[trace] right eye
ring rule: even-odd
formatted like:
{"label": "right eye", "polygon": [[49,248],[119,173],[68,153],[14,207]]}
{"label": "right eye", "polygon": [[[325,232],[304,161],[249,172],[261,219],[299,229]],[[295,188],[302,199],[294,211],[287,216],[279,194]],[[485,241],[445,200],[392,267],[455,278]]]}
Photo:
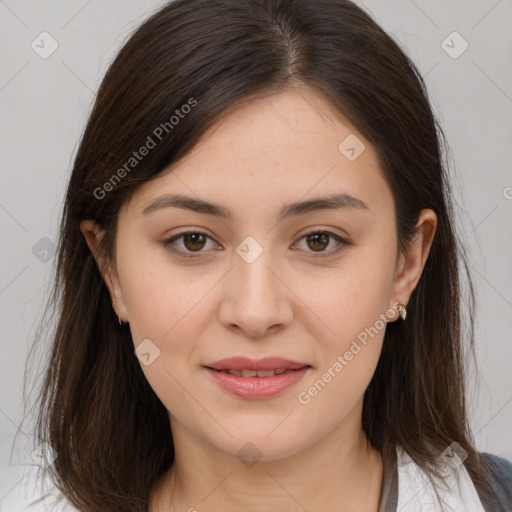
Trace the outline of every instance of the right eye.
{"label": "right eye", "polygon": [[[184,257],[199,257],[204,251],[203,250],[209,239],[213,244],[213,241],[209,235],[199,231],[184,231],[165,240],[162,243],[164,247],[172,252],[180,255]],[[180,241],[179,245],[176,241]],[[181,245],[181,248],[176,247]]]}

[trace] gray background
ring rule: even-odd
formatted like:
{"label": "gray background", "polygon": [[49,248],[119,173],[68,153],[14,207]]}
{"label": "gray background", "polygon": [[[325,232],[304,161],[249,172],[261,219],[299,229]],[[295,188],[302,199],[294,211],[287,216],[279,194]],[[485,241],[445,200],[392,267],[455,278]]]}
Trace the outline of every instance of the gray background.
{"label": "gray background", "polygon": [[[27,350],[34,337],[51,276],[52,244],[56,241],[62,201],[74,154],[97,88],[110,60],[134,27],[164,2],[152,0],[0,0],[0,129],[2,144],[0,155],[0,226],[2,241],[0,255],[0,305],[2,329],[0,367],[0,510],[23,510],[22,489],[30,489],[36,465],[31,456],[30,425],[24,424],[12,456],[13,437],[22,420],[22,381]],[[373,13],[378,22],[402,44],[425,77],[433,106],[447,135],[452,153],[455,195],[458,202],[458,221],[465,235],[478,301],[476,324],[478,374],[471,366],[469,387],[471,420],[478,448],[512,460],[512,276],[512,174],[511,170],[512,118],[512,71],[511,0],[435,0],[366,0],[359,3]],[[40,34],[46,30],[59,46],[46,60],[31,47],[32,41],[40,53],[51,49],[51,40]],[[456,30],[470,46],[459,56],[465,42],[457,36],[448,36]]]}

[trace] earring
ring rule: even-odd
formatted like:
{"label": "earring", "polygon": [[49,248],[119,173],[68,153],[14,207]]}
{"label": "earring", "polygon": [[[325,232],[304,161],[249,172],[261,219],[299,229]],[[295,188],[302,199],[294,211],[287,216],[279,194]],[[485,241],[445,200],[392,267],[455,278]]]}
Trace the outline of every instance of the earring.
{"label": "earring", "polygon": [[[120,316],[118,316],[119,325],[122,325],[122,322]],[[115,299],[112,303],[112,306],[114,310],[115,303]]]}
{"label": "earring", "polygon": [[406,319],[407,310],[405,305],[399,304],[398,306],[398,310],[400,314],[400,318],[401,317],[403,321],[404,320]]}

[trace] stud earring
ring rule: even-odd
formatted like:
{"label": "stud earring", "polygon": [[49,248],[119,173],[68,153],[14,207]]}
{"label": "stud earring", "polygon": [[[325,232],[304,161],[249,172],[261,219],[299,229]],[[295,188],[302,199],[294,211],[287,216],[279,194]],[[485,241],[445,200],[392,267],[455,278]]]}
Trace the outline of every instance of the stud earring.
{"label": "stud earring", "polygon": [[406,319],[407,309],[406,311],[406,306],[402,304],[399,304],[398,306],[398,310],[401,318],[404,320]]}
{"label": "stud earring", "polygon": [[[122,322],[120,316],[116,315],[118,316],[119,325],[122,325]],[[112,303],[112,306],[114,310],[115,303],[115,299]]]}

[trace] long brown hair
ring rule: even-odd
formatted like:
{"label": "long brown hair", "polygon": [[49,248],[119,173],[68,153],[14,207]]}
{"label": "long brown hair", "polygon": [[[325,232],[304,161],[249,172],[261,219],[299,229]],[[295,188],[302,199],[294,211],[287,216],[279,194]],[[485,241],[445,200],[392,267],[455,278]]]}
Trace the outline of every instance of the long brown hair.
{"label": "long brown hair", "polygon": [[[209,127],[244,101],[277,93],[298,82],[322,92],[374,146],[395,200],[398,239],[402,248],[411,240],[420,209],[431,208],[438,216],[438,228],[424,271],[408,305],[408,320],[388,324],[379,363],[364,398],[363,427],[372,445],[383,453],[400,444],[423,469],[434,475],[442,462],[440,454],[455,441],[469,454],[465,465],[481,494],[489,494],[488,472],[470,437],[465,401],[463,333],[461,327],[461,271],[458,258],[462,256],[454,228],[443,132],[433,114],[423,79],[410,59],[364,10],[347,0],[174,0],[143,22],[118,53],[101,84],[74,161],[63,211],[54,284],[40,333],[49,332],[51,318],[55,318],[49,353],[41,359],[45,369],[37,400],[36,443],[48,442],[59,456],[45,472],[75,507],[88,512],[146,511],[152,484],[173,464],[174,450],[167,411],[146,381],[135,352],[128,326],[118,324],[107,288],[79,228],[81,219],[94,219],[106,232],[101,249],[114,264],[116,225],[120,208],[137,186],[153,178],[190,151]],[[150,136],[156,144],[142,160],[125,165]],[[473,294],[469,286],[468,317],[472,318]],[[470,324],[467,335],[471,349],[474,335]]]}

